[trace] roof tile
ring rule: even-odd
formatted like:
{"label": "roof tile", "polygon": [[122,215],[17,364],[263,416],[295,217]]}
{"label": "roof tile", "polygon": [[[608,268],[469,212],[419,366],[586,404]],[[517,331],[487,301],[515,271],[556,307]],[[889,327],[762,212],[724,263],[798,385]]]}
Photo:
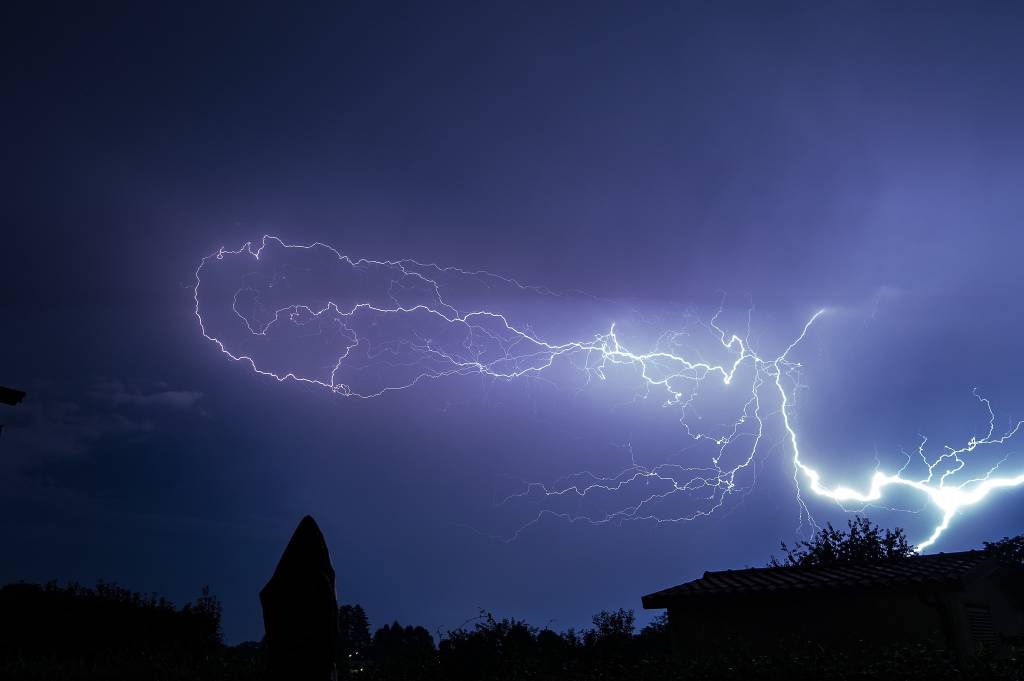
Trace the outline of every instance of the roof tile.
{"label": "roof tile", "polygon": [[838,589],[864,587],[884,588],[915,584],[955,584],[985,561],[993,560],[992,556],[981,551],[932,554],[873,563],[843,564],[808,567],[775,567],[705,572],[702,578],[643,596],[644,608],[667,608],[668,601],[690,597],[748,593],[760,591],[781,591],[803,589]]}

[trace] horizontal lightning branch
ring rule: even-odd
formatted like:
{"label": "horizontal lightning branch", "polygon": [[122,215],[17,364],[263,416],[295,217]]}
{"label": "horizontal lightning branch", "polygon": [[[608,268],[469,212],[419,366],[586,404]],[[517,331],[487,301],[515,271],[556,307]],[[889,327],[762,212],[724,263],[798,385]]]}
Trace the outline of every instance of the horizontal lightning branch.
{"label": "horizontal lightning branch", "polygon": [[[989,414],[987,433],[928,458],[925,438],[903,467],[891,474],[876,469],[863,490],[843,485],[829,486],[805,457],[793,422],[794,397],[800,385],[800,363],[790,358],[826,310],[815,312],[790,344],[776,356],[763,356],[750,346],[749,317],[746,335],[728,334],[719,324],[720,309],[705,326],[724,361],[713,361],[683,349],[676,332],[663,334],[648,352],[628,348],[614,325],[587,338],[551,341],[508,313],[459,301],[501,295],[506,299],[563,298],[562,294],[483,271],[472,271],[409,260],[385,261],[351,259],[325,244],[292,245],[266,235],[257,246],[250,242],[235,250],[221,249],[203,259],[195,272],[194,309],[202,333],[226,356],[264,377],[318,386],[340,396],[367,400],[443,377],[480,375],[500,380],[539,375],[563,360],[593,379],[604,380],[612,366],[632,367],[640,378],[646,395],[663,394],[665,406],[678,408],[685,435],[695,443],[708,445],[712,454],[706,464],[696,467],[670,463],[644,467],[631,455],[631,465],[612,477],[580,472],[552,485],[527,483],[524,491],[504,499],[581,500],[633,492],[631,503],[600,515],[558,512],[546,507],[511,538],[547,515],[598,523],[644,520],[675,523],[715,513],[731,495],[746,493],[753,483],[755,462],[763,450],[767,418],[778,418],[785,433],[783,444],[790,450],[799,516],[816,528],[803,491],[844,504],[881,504],[889,487],[904,487],[919,493],[938,510],[942,518],[918,549],[932,546],[960,510],[979,503],[996,490],[1024,485],[1024,475],[999,476],[1001,461],[979,476],[961,479],[969,457],[980,448],[1004,444],[1021,430],[1024,420],[997,435],[992,405],[984,397],[977,397]],[[742,394],[734,421],[713,432],[693,427],[687,415],[702,385],[712,381]],[[666,515],[662,510],[667,499],[677,496],[701,501],[696,511]],[[915,455],[925,469],[923,477],[910,476],[907,471]]]}

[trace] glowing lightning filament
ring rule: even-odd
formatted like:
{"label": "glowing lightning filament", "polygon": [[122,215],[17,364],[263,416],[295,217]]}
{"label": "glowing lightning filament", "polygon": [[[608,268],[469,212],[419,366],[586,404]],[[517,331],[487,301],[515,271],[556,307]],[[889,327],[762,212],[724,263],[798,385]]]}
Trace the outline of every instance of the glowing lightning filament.
{"label": "glowing lightning filament", "polygon": [[[651,468],[633,463],[615,476],[604,477],[585,472],[571,476],[559,487],[534,483],[509,499],[537,493],[550,498],[613,494],[641,483],[657,485],[637,502],[597,518],[555,514],[597,523],[627,520],[683,521],[715,512],[729,496],[746,490],[741,478],[753,465],[765,431],[764,390],[777,393],[777,409],[791,451],[796,495],[802,516],[815,525],[801,492],[805,489],[839,503],[873,504],[883,500],[887,488],[901,486],[920,492],[941,514],[941,520],[918,550],[932,546],[960,510],[983,501],[992,491],[1024,485],[1024,474],[998,478],[999,462],[981,476],[959,481],[955,478],[978,447],[1004,444],[1021,430],[1024,420],[997,436],[994,413],[987,399],[977,397],[990,414],[988,432],[929,460],[922,441],[916,453],[928,471],[924,478],[905,477],[907,465],[892,474],[876,470],[863,492],[846,485],[828,486],[804,457],[791,417],[800,364],[789,358],[826,310],[819,310],[806,322],[798,336],[776,357],[763,357],[752,349],[748,337],[725,333],[714,315],[707,327],[729,361],[714,362],[682,353],[672,334],[666,334],[647,352],[633,352],[621,340],[615,325],[589,339],[550,342],[504,313],[483,308],[463,310],[450,293],[467,285],[488,291],[497,285],[514,292],[550,296],[558,294],[483,271],[469,271],[413,261],[352,260],[325,244],[291,245],[266,235],[256,249],[251,242],[236,250],[222,249],[202,260],[195,273],[194,310],[203,334],[227,356],[263,376],[320,386],[339,396],[369,399],[445,376],[481,375],[507,379],[540,374],[564,358],[589,375],[602,380],[612,364],[635,367],[647,390],[664,390],[667,405],[682,409],[681,423],[690,439],[711,444],[716,452],[707,466],[689,467],[666,463]],[[685,416],[702,383],[714,378],[732,390],[745,390],[742,408],[732,424],[715,434],[692,428]],[[673,495],[706,494],[707,506],[691,514],[663,518],[653,507]],[[274,347],[302,346],[305,368],[276,367]],[[939,466],[949,462],[954,465],[938,474]],[[740,457],[726,456],[739,446]]]}

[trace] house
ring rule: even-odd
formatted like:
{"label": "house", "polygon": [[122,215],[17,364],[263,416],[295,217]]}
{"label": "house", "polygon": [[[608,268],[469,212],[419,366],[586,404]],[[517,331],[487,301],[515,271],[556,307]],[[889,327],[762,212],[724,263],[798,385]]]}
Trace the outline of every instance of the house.
{"label": "house", "polygon": [[[1,386],[0,387],[0,404],[11,406],[15,406],[19,404],[26,395],[26,393],[22,391]],[[0,423],[0,432],[2,432],[3,425]]]}
{"label": "house", "polygon": [[872,563],[851,563],[809,567],[775,567],[707,572],[699,579],[643,596],[644,609],[668,609],[673,649],[680,655],[739,643],[753,649],[777,648],[781,642],[799,640],[827,646],[885,642],[922,643],[966,655],[983,648],[997,652],[1011,642],[1024,640],[1024,569],[981,551],[923,555]]}
{"label": "house", "polygon": [[12,406],[19,404],[26,394],[25,392],[18,390],[0,386],[0,404]]}

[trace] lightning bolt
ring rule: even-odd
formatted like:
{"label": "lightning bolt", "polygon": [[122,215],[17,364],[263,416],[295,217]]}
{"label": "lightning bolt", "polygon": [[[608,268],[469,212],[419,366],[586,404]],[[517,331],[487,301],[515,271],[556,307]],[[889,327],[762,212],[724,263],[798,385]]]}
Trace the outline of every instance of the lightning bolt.
{"label": "lightning bolt", "polygon": [[[941,520],[917,550],[932,547],[959,511],[979,503],[997,490],[1024,485],[1024,475],[996,476],[1005,458],[980,476],[962,480],[959,475],[976,449],[1005,444],[1022,429],[1023,420],[998,435],[990,401],[974,393],[989,415],[987,432],[929,458],[924,437],[915,452],[926,472],[921,478],[907,475],[913,456],[894,474],[875,470],[863,491],[844,485],[829,486],[803,453],[793,419],[796,395],[801,386],[801,365],[792,356],[827,310],[815,312],[781,354],[763,356],[751,346],[749,309],[745,336],[727,333],[719,322],[722,306],[703,327],[726,360],[712,361],[686,347],[687,331],[664,332],[646,352],[633,351],[622,338],[616,324],[587,338],[553,342],[513,315],[482,307],[467,308],[456,299],[496,293],[563,298],[567,295],[481,270],[474,271],[409,260],[353,260],[324,243],[294,246],[268,234],[256,246],[250,241],[234,251],[222,248],[202,260],[195,271],[194,312],[203,335],[226,356],[264,377],[316,386],[342,397],[369,399],[444,377],[477,375],[497,379],[536,378],[563,360],[590,379],[605,380],[612,366],[633,367],[643,384],[643,397],[663,395],[663,406],[679,408],[682,429],[693,444],[711,445],[710,462],[698,467],[666,462],[652,467],[638,463],[630,448],[630,465],[611,477],[583,471],[551,484],[529,483],[503,502],[537,496],[547,500],[603,497],[633,491],[638,500],[599,516],[543,509],[508,540],[548,515],[597,524],[636,520],[679,522],[713,514],[733,495],[748,493],[756,478],[757,455],[765,450],[766,419],[778,416],[785,436],[770,446],[789,446],[800,522],[818,528],[807,504],[806,491],[840,504],[879,505],[889,487],[906,487],[919,493],[941,513]],[[702,387],[712,381],[741,396],[735,420],[714,429],[697,428],[688,416]],[[702,501],[696,511],[665,516],[659,509],[675,495]],[[305,359],[302,369],[275,366],[299,354]]]}

